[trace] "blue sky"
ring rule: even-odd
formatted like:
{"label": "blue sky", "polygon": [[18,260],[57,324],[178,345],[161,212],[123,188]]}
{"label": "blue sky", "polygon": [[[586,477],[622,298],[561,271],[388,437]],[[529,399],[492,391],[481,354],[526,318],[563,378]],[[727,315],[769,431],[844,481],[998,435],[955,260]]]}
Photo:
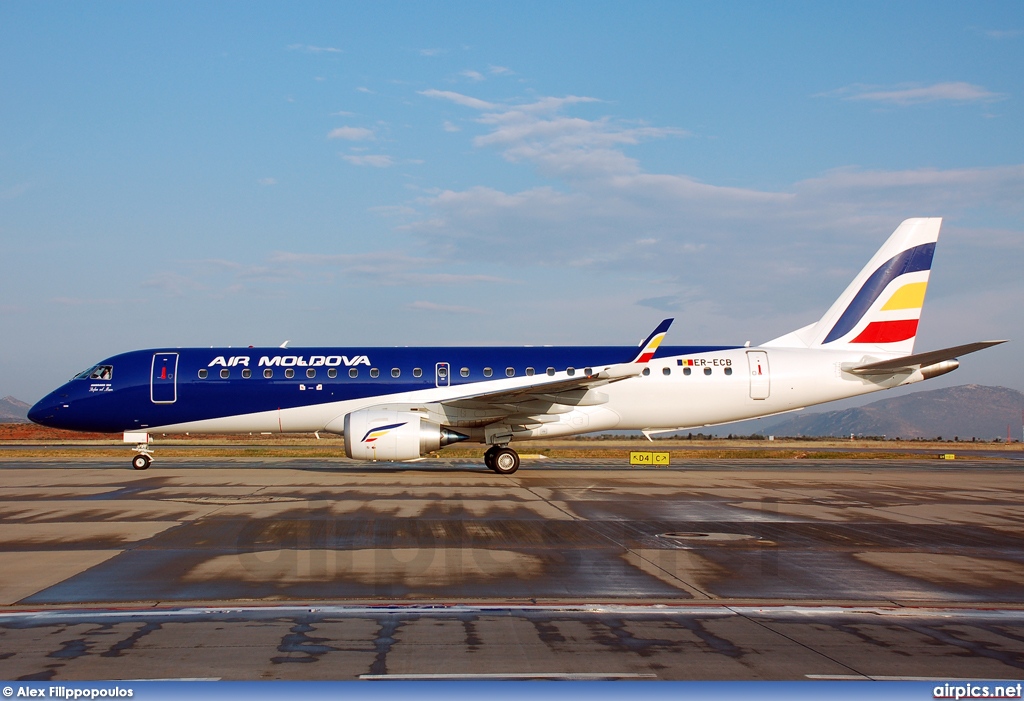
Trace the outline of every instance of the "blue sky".
{"label": "blue sky", "polygon": [[[918,341],[920,350],[991,338],[1021,339],[1024,320],[1024,6],[1020,2],[650,3],[95,3],[0,3],[0,391],[31,402],[95,360],[132,348],[191,345],[406,345],[635,343],[667,315],[677,317],[667,343],[759,343],[816,320],[901,220],[913,216],[945,217]],[[966,359],[960,371],[920,388],[972,382],[1024,388],[1016,342]]]}

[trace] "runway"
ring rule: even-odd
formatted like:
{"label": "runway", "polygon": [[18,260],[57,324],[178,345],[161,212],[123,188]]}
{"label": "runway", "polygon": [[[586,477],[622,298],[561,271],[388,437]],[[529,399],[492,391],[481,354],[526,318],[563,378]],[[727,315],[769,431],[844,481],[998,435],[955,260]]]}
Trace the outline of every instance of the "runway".
{"label": "runway", "polygon": [[6,679],[275,678],[330,679],[418,677],[687,679],[914,678],[1022,678],[1024,672],[1024,475],[1017,461],[706,461],[664,469],[630,469],[604,461],[529,461],[513,476],[499,476],[470,461],[434,460],[402,465],[370,465],[343,460],[271,459],[160,460],[147,472],[134,472],[122,461],[76,459],[70,463],[9,459],[0,463],[0,673]]}

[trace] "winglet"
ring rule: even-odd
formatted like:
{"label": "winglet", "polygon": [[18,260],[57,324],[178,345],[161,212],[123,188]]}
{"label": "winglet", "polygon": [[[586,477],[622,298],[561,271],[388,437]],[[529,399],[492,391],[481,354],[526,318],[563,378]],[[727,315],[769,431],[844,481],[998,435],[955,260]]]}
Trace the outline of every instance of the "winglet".
{"label": "winglet", "polygon": [[662,321],[658,326],[640,345],[641,350],[632,363],[647,363],[652,359],[656,351],[666,334],[674,319],[670,318]]}

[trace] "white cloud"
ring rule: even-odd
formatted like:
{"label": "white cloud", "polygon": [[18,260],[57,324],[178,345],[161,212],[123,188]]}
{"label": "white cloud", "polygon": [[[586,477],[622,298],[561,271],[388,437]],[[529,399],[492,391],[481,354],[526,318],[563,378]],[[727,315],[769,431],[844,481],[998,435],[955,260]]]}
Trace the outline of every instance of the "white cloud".
{"label": "white cloud", "polygon": [[28,182],[24,182],[7,188],[0,191],[0,200],[12,200],[22,196],[32,188],[32,184]]}
{"label": "white cloud", "polygon": [[515,73],[512,70],[506,67],[500,66],[490,65],[488,71],[491,75],[511,75]]}
{"label": "white cloud", "polygon": [[469,107],[474,109],[483,110],[495,109],[497,106],[489,102],[450,91],[442,91],[434,89],[428,89],[417,93],[427,97],[446,99],[462,106]]}
{"label": "white cloud", "polygon": [[443,122],[442,128],[446,132],[454,133],[461,131],[461,127],[447,120]]}
{"label": "white cloud", "polygon": [[456,305],[449,305],[439,304],[427,301],[416,301],[407,306],[411,309],[418,311],[422,311],[439,312],[453,314],[482,314],[483,311],[475,308]]}
{"label": "white cloud", "polygon": [[[343,287],[372,285],[421,289],[435,287],[472,288],[477,285],[507,284],[511,281],[492,275],[473,272],[464,273],[453,270],[453,262],[447,258],[417,256],[395,250],[380,250],[371,252],[335,254],[277,251],[258,262],[244,262],[222,259],[197,259],[171,262],[167,269],[155,273],[142,283],[143,287],[176,297],[191,294],[219,297],[228,295],[277,293],[281,286],[303,286],[307,285]],[[84,305],[91,301],[62,298],[54,301],[67,305]]]}
{"label": "white cloud", "polygon": [[474,82],[479,82],[485,80],[484,75],[477,71],[471,70],[465,70],[459,73],[461,76],[470,80]]}
{"label": "white cloud", "polygon": [[543,97],[532,102],[515,105],[501,105],[455,92],[430,89],[418,93],[425,96],[442,99],[482,112],[475,121],[491,127],[490,133],[474,138],[475,146],[494,146],[500,148],[508,161],[531,161],[547,174],[568,177],[577,177],[616,173],[637,173],[639,169],[634,160],[626,156],[617,147],[670,136],[685,136],[689,133],[682,129],[621,123],[608,118],[590,120],[561,114],[565,109],[575,105],[601,102],[595,98],[583,96]]}
{"label": "white cloud", "polygon": [[357,166],[368,166],[378,168],[386,168],[392,166],[394,162],[391,156],[379,154],[356,155],[342,154],[341,157],[346,161]]}
{"label": "white cloud", "polygon": [[287,46],[288,50],[299,51],[307,53],[319,54],[324,53],[335,54],[344,53],[341,49],[333,47],[325,47],[301,44],[294,44]]}
{"label": "white cloud", "polygon": [[371,129],[356,127],[346,126],[335,128],[329,132],[327,138],[330,139],[340,139],[354,141],[374,140],[375,134]]}
{"label": "white cloud", "polygon": [[359,276],[373,279],[380,284],[399,285],[461,285],[475,283],[493,283],[506,281],[496,276],[475,273],[465,274],[432,271],[432,269],[449,265],[445,259],[419,257],[393,251],[378,251],[358,254],[311,254],[288,252],[275,252],[261,268],[308,270],[313,268],[333,269],[347,276]]}
{"label": "white cloud", "polygon": [[168,295],[176,297],[189,293],[205,290],[206,286],[192,276],[177,271],[163,270],[155,273],[141,283],[142,287],[156,290]]}
{"label": "white cloud", "polygon": [[78,307],[87,306],[91,307],[100,306],[109,306],[119,304],[118,300],[106,298],[83,298],[62,296],[53,298],[52,301],[57,304],[74,307]]}
{"label": "white cloud", "polygon": [[969,28],[976,33],[991,39],[998,40],[1014,39],[1024,35],[1024,30],[1016,29],[984,29],[976,27]]}
{"label": "white cloud", "polygon": [[[663,311],[684,311],[697,328],[742,327],[744,336],[764,340],[816,319],[900,221],[911,216],[944,216],[950,221],[973,215],[1019,217],[1024,207],[1024,164],[988,168],[875,170],[842,167],[773,191],[705,183],[684,173],[650,173],[624,151],[638,142],[687,134],[681,129],[629,123],[606,116],[586,117],[568,114],[573,107],[600,103],[588,97],[539,98],[521,105],[497,104],[451,92],[425,91],[425,95],[441,98],[475,111],[475,121],[488,130],[472,140],[477,148],[494,149],[508,161],[533,166],[555,183],[511,192],[480,185],[431,193],[411,203],[420,213],[401,226],[433,250],[456,254],[465,262],[490,262],[500,250],[503,263],[531,270],[541,267],[559,271],[559,277],[574,269],[614,281],[630,290],[634,304]],[[1016,271],[1022,253],[1000,244],[997,253],[972,248],[964,256],[976,273],[994,266]]]}
{"label": "white cloud", "polygon": [[275,178],[269,177],[259,179],[258,183],[265,186],[272,186],[277,184],[279,182]]}
{"label": "white cloud", "polygon": [[992,92],[980,86],[964,82],[945,82],[931,85],[904,85],[886,89],[875,86],[859,85],[849,86],[819,95],[826,96],[839,97],[844,100],[888,103],[900,106],[907,106],[935,102],[953,102],[957,103],[976,102],[992,102],[1005,99],[1006,95]]}

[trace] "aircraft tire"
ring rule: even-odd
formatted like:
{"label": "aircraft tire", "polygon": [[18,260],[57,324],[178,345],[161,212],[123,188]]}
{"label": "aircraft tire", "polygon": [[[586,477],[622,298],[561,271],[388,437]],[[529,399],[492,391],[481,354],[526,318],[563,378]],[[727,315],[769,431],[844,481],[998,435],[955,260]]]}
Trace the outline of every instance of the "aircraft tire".
{"label": "aircraft tire", "polygon": [[140,454],[134,457],[132,461],[132,465],[134,469],[139,470],[145,470],[150,466],[151,460],[148,456]]}
{"label": "aircraft tire", "polygon": [[491,470],[495,470],[494,461],[494,456],[495,452],[499,449],[498,446],[491,446],[484,454],[484,461],[487,468]]}
{"label": "aircraft tire", "polygon": [[520,465],[520,459],[515,450],[507,447],[497,448],[492,457],[493,470],[497,473],[503,475],[510,475],[516,472]]}

